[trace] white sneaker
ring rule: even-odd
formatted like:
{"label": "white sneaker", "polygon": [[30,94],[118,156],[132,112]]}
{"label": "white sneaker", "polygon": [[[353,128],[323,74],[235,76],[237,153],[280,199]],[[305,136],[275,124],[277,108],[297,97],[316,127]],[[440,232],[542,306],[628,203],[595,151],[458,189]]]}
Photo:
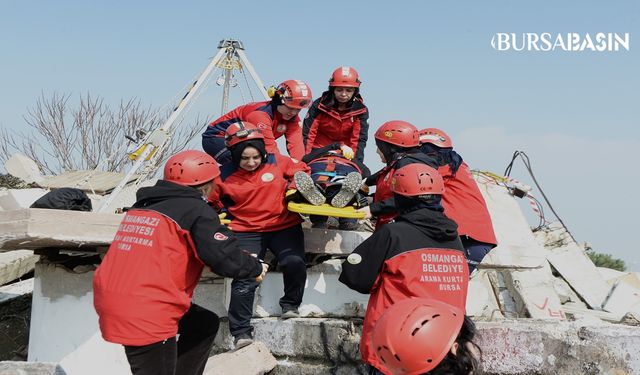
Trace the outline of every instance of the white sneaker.
{"label": "white sneaker", "polygon": [[311,176],[304,172],[299,171],[294,174],[294,181],[297,189],[307,201],[313,205],[317,206],[321,205],[327,201],[325,197],[316,186]]}
{"label": "white sneaker", "polygon": [[353,199],[354,195],[358,192],[360,188],[362,183],[362,179],[361,175],[357,172],[350,172],[342,181],[342,185],[339,192],[333,197],[331,201],[331,205],[338,208],[343,208]]}

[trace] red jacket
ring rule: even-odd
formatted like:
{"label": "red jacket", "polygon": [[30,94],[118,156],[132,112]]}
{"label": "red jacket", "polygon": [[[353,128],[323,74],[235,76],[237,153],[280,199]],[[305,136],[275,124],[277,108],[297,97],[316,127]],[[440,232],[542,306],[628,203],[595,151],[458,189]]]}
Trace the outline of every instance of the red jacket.
{"label": "red jacket", "polygon": [[470,172],[468,165],[463,162],[454,176],[448,164],[437,168],[444,180],[445,190],[442,199],[442,204],[445,210],[445,214],[458,224],[458,232],[460,236],[467,236],[472,238],[477,241],[495,245],[497,243],[490,216],[484,199],[477,185]]}
{"label": "red jacket", "polygon": [[224,165],[221,170],[221,175],[216,181],[219,187],[219,193],[221,201],[230,215],[231,222],[230,227],[234,232],[270,232],[289,228],[302,222],[299,215],[288,210],[285,201],[285,193],[295,172],[300,171],[310,172],[308,166],[302,162],[295,162],[290,158],[275,154],[269,154],[266,161],[257,170],[250,172],[244,170],[230,163]]}
{"label": "red jacket", "polygon": [[342,270],[339,280],[352,289],[370,296],[363,324],[360,346],[361,355],[365,362],[379,369],[384,367],[378,360],[371,342],[373,329],[377,321],[387,308],[396,302],[411,297],[432,297],[465,310],[468,282],[468,267],[460,240],[456,233],[456,224],[442,213],[424,208],[401,215],[393,222],[376,231],[352,252],[361,255],[362,261],[356,265],[345,261],[342,265]]}
{"label": "red jacket", "polygon": [[193,293],[205,265],[210,266],[214,272],[222,276],[237,278],[257,277],[261,272],[262,268],[258,260],[245,251],[239,249],[233,233],[221,225],[216,212],[206,204],[197,190],[161,180],[154,186],[139,189],[137,202],[126,214],[106,255],[95,273],[93,282],[94,296],[94,305],[99,317],[99,323],[103,338],[107,341],[126,345],[141,346],[164,340],[177,334],[178,322],[190,306]]}
{"label": "red jacket", "polygon": [[264,135],[266,148],[269,153],[280,153],[275,140],[285,135],[289,155],[297,160],[301,160],[304,155],[304,149],[302,139],[302,132],[300,126],[300,117],[296,116],[290,120],[285,121],[270,101],[245,104],[238,107],[209,124],[207,129],[202,137],[211,137],[224,138],[226,130],[229,125],[240,120],[249,122],[254,124],[260,128]]}
{"label": "red jacket", "polygon": [[305,154],[309,154],[312,150],[324,147],[336,142],[348,146],[353,149],[355,155],[354,159],[362,162],[364,157],[364,151],[368,137],[368,125],[367,121],[369,116],[368,110],[361,97],[357,96],[354,100],[351,108],[344,111],[339,111],[327,103],[328,92],[325,92],[322,97],[314,101],[308,111],[303,123],[303,138],[305,146]]}

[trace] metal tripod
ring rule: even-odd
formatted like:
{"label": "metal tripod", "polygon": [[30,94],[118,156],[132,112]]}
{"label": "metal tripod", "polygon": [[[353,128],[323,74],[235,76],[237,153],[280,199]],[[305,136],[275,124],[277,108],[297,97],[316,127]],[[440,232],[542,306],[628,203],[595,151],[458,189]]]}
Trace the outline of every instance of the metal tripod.
{"label": "metal tripod", "polygon": [[151,157],[158,154],[165,147],[171,136],[170,130],[176,120],[205,81],[217,69],[224,69],[223,97],[221,110],[223,114],[227,111],[230,83],[233,70],[241,70],[245,67],[265,99],[269,99],[268,95],[263,83],[246,56],[243,45],[240,40],[226,39],[219,42],[218,46],[219,50],[202,73],[192,85],[176,106],[171,114],[161,127],[149,133],[135,152],[131,154],[135,161],[124,177],[109,195],[103,204],[99,208],[98,212],[107,212],[114,200],[125,186],[146,162],[146,172],[134,179],[139,182],[143,176],[149,175],[151,171],[155,172],[157,160]]}

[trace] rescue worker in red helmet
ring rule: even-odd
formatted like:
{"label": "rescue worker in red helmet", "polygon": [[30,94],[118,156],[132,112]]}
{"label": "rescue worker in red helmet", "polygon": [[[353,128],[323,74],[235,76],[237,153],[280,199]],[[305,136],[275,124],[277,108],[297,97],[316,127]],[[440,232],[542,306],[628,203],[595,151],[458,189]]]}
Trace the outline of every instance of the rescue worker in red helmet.
{"label": "rescue worker in red helmet", "polygon": [[391,186],[391,178],[397,168],[414,163],[422,163],[433,167],[437,167],[436,161],[419,150],[419,134],[417,128],[409,122],[397,120],[385,122],[374,134],[377,147],[377,152],[382,162],[387,164],[384,168],[368,177],[364,184],[368,186],[376,186],[372,204],[361,209],[365,214],[367,218],[372,216],[376,217],[376,230],[391,221],[397,214]]}
{"label": "rescue worker in red helmet", "polygon": [[95,273],[93,282],[94,302],[104,340],[123,345],[133,374],[202,374],[219,325],[218,316],[210,311],[191,303],[193,292],[206,265],[217,274],[226,277],[261,279],[267,268],[248,252],[241,249],[232,232],[221,224],[217,214],[202,197],[209,195],[220,172],[214,159],[202,151],[188,150],[172,156],[165,165],[164,178],[151,187],[140,188],[137,192],[137,201],[127,212],[105,257]]}
{"label": "rescue worker in red helmet", "polygon": [[354,159],[359,162],[363,162],[365,149],[368,137],[368,122],[369,113],[360,93],[361,82],[358,73],[354,68],[347,66],[341,66],[334,71],[329,82],[329,89],[323,93],[321,97],[315,100],[309,109],[303,123],[303,138],[306,155],[314,150],[334,144],[339,145],[347,159]]}
{"label": "rescue worker in red helmet", "polygon": [[457,225],[444,215],[441,200],[444,184],[437,170],[423,163],[412,163],[396,169],[391,179],[391,188],[399,215],[393,221],[377,230],[354,250],[343,264],[339,280],[350,288],[364,294],[370,294],[361,337],[360,350],[364,362],[376,369],[384,369],[384,363],[378,358],[372,339],[373,329],[382,313],[393,304],[411,297],[430,297],[452,305],[463,311],[465,307],[469,276],[462,245],[456,231]]}
{"label": "rescue worker in red helmet", "polygon": [[203,149],[221,164],[231,161],[231,155],[225,144],[225,136],[227,128],[238,121],[245,121],[257,125],[263,134],[266,148],[269,153],[279,153],[276,140],[285,135],[288,154],[299,161],[304,155],[304,149],[300,124],[299,112],[310,105],[312,101],[312,91],[305,82],[298,80],[286,80],[271,92],[271,100],[246,104],[236,108],[209,124],[206,130],[202,135],[202,143]]}
{"label": "rescue worker in red helmet", "polygon": [[442,201],[445,210],[445,214],[458,224],[458,231],[465,249],[470,272],[474,270],[488,252],[498,244],[494,232],[491,218],[484,199],[477,185],[470,172],[469,168],[460,155],[453,150],[453,144],[451,138],[442,130],[435,128],[428,128],[420,131],[421,150],[427,155],[435,159],[438,164],[438,170],[444,180],[445,190]]}
{"label": "rescue worker in red helmet", "polygon": [[[264,259],[268,248],[275,256],[284,279],[284,295],[279,302],[282,309],[282,318],[298,317],[298,308],[302,301],[306,279],[306,265],[304,251],[304,239],[299,215],[288,210],[285,203],[285,193],[295,173],[299,171],[310,171],[303,162],[296,162],[290,158],[268,152],[265,146],[264,135],[255,125],[244,121],[238,121],[228,127],[226,133],[226,144],[231,153],[232,162],[222,166],[220,176],[216,181],[219,187],[219,194],[231,221],[230,227],[234,232],[241,246],[254,254],[260,259]],[[251,321],[255,293],[258,283],[252,278],[234,278],[231,288],[231,297],[228,314],[230,332],[234,337],[234,344],[236,348],[250,344],[253,340]]]}
{"label": "rescue worker in red helmet", "polygon": [[382,365],[380,373],[394,375],[417,375],[422,374],[439,375],[471,375],[479,373],[481,350],[473,340],[476,333],[475,323],[459,308],[432,298],[409,298],[392,304],[381,316],[373,329],[372,344]]}

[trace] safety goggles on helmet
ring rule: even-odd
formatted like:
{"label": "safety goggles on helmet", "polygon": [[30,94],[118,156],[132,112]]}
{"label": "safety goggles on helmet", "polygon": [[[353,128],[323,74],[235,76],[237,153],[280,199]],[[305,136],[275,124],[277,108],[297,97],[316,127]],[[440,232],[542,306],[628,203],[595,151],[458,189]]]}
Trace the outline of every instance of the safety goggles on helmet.
{"label": "safety goggles on helmet", "polygon": [[264,136],[260,130],[256,125],[249,123],[245,121],[239,121],[230,125],[227,129],[225,136],[225,143],[226,147],[231,147],[241,142],[251,139],[264,139]]}
{"label": "safety goggles on helmet", "polygon": [[302,109],[307,107],[311,104],[312,96],[311,90],[305,82],[298,80],[286,80],[280,84],[274,93],[280,96],[282,103],[291,108],[296,109]]}

